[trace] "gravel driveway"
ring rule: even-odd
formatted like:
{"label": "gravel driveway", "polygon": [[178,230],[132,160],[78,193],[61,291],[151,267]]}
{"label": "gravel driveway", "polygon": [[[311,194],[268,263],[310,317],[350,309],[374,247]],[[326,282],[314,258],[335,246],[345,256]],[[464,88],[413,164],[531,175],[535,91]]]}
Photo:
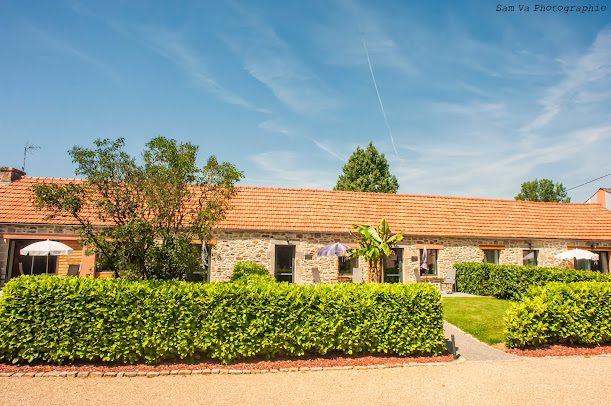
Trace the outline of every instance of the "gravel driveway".
{"label": "gravel driveway", "polygon": [[522,358],[514,360],[472,361],[434,366],[428,365],[376,370],[345,370],[273,373],[252,375],[205,375],[121,378],[0,378],[3,405],[43,404],[48,405],[120,405],[179,405],[196,404],[219,405],[281,405],[354,404],[358,405],[399,404],[581,404],[596,405],[609,404],[609,378],[611,374],[611,356],[594,357],[536,358]]}
{"label": "gravel driveway", "polygon": [[576,404],[600,405],[609,403],[608,381],[611,374],[611,356],[600,356],[589,358],[582,357],[548,358],[524,358],[508,361],[476,361],[439,365],[427,365],[375,370],[348,370],[274,373],[251,375],[205,375],[121,378],[0,378],[3,405],[98,405],[183,405],[196,404],[219,405],[282,405],[353,404],[362,405],[387,404],[535,404],[539,405]]}

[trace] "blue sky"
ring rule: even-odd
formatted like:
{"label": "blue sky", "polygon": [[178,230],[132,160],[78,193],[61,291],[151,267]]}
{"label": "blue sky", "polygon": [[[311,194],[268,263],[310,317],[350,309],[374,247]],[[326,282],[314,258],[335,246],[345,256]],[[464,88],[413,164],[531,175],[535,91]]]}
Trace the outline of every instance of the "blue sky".
{"label": "blue sky", "polygon": [[[587,14],[529,13],[497,13],[495,2],[315,1],[210,2],[92,1],[0,1],[0,165],[20,166],[25,142],[41,146],[28,157],[27,173],[34,176],[74,177],[74,168],[66,152],[72,145],[91,145],[94,139],[125,137],[130,151],[136,155],[150,138],[159,135],[199,144],[202,158],[212,153],[246,171],[242,184],[294,187],[332,188],[345,161],[357,145],[365,146],[370,140],[386,155],[404,193],[513,198],[524,180],[547,177],[571,187],[611,171],[611,11]],[[599,187],[611,185],[610,177],[571,192],[574,201],[583,201]],[[386,117],[382,113],[367,60],[368,52]]]}

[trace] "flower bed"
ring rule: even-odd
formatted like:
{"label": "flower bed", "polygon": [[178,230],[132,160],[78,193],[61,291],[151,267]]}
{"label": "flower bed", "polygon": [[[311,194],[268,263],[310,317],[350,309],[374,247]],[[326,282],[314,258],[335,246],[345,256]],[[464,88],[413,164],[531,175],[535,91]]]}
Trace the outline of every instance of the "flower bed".
{"label": "flower bed", "polygon": [[384,366],[389,367],[411,364],[448,362],[454,361],[452,355],[445,355],[430,357],[365,356],[356,356],[352,357],[341,355],[329,355],[331,356],[317,357],[291,358],[271,360],[255,360],[226,365],[211,360],[203,362],[191,363],[164,363],[155,365],[143,364],[118,365],[106,364],[73,364],[60,366],[48,365],[17,365],[0,363],[0,373],[22,373],[59,372],[142,372],[181,371],[207,371],[208,373],[224,371],[256,371],[260,372],[275,371],[291,371],[304,370],[308,368],[330,368],[347,369],[367,367],[371,368]]}
{"label": "flower bed", "polygon": [[607,346],[585,347],[581,347],[558,345],[552,345],[540,348],[520,349],[506,349],[506,352],[520,356],[531,357],[581,356],[593,356],[598,355],[611,354],[611,345]]}

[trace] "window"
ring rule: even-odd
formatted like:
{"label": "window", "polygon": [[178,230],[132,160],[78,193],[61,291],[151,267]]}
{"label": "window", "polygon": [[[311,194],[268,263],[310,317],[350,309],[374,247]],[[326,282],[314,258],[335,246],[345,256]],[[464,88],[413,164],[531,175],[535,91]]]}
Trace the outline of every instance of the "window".
{"label": "window", "polygon": [[401,278],[403,259],[403,248],[394,248],[391,255],[383,258],[383,281],[387,283],[396,283],[401,282]]}
{"label": "window", "polygon": [[294,278],[294,270],[295,248],[294,246],[278,245],[275,248],[275,277],[277,281],[282,282],[288,282],[292,283]]}
{"label": "window", "polygon": [[594,253],[599,255],[599,257],[598,261],[591,261],[590,268],[592,271],[596,271],[604,273],[609,273],[609,255],[607,251],[593,251]]}
{"label": "window", "polygon": [[343,256],[339,256],[338,259],[338,271],[340,275],[348,276],[352,275],[354,268],[358,268],[358,258],[351,258]]}
{"label": "window", "polygon": [[523,250],[523,265],[526,266],[537,266],[538,264],[538,250]]}
{"label": "window", "polygon": [[422,275],[437,275],[437,267],[438,249],[427,249],[425,254],[424,249],[420,249],[419,258],[420,267],[420,271]]}
{"label": "window", "polygon": [[588,259],[575,259],[574,262],[574,269],[579,270],[591,270],[592,261]]}
{"label": "window", "polygon": [[483,250],[484,254],[484,262],[487,263],[495,264],[499,264],[500,250],[494,249],[485,249]]}

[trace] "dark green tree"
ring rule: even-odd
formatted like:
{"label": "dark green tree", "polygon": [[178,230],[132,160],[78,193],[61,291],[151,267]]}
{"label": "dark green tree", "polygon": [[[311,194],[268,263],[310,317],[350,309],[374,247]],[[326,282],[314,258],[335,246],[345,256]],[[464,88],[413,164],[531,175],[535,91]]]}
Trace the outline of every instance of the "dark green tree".
{"label": "dark green tree", "polygon": [[94,148],[73,147],[69,152],[76,167],[76,174],[85,177],[83,181],[40,184],[33,187],[37,206],[47,212],[49,218],[71,218],[79,224],[84,245],[98,252],[99,266],[139,278],[152,279],[174,279],[189,280],[198,269],[200,251],[191,243],[195,240],[206,241],[211,237],[213,226],[225,216],[231,198],[235,193],[235,184],[244,175],[229,163],[219,163],[213,155],[202,168],[197,165],[198,147],[190,143],[182,143],[162,137],[157,137],[147,143],[140,162],[124,151],[124,140],[96,140]]}
{"label": "dark green tree", "polygon": [[334,189],[339,190],[369,192],[396,193],[399,187],[396,176],[390,174],[388,163],[384,155],[377,150],[370,141],[368,147],[364,149],[357,147],[343,168],[343,172],[340,176]]}
{"label": "dark green tree", "polygon": [[562,183],[555,183],[548,179],[535,179],[535,180],[522,183],[520,193],[514,197],[516,200],[520,200],[542,202],[554,202],[569,203],[571,198],[567,196],[567,190]]}

